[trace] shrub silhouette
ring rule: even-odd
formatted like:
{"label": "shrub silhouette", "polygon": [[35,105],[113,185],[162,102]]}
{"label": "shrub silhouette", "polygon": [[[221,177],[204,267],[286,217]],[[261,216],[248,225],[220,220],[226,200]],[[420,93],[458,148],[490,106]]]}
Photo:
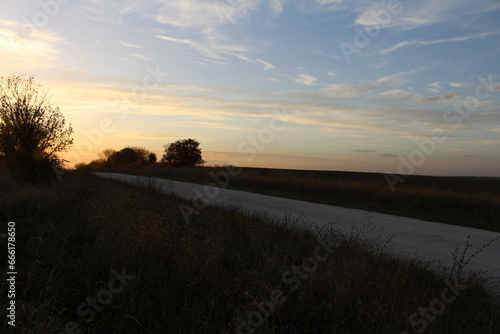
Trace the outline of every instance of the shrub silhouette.
{"label": "shrub silhouette", "polygon": [[120,165],[131,164],[140,161],[141,158],[138,152],[131,148],[127,147],[117,152],[112,155],[111,160],[115,163],[113,164]]}
{"label": "shrub silhouette", "polygon": [[[117,152],[112,153],[106,161],[108,165],[113,166],[117,166],[136,163],[145,164],[150,163],[150,157],[152,153],[148,150],[144,148],[140,147],[134,147],[128,146]],[[105,155],[105,151],[110,151],[110,149],[106,149],[101,155]]]}
{"label": "shrub silhouette", "polygon": [[148,161],[151,165],[152,164],[157,162],[157,157],[155,153],[151,152],[148,157]]}
{"label": "shrub silhouette", "polygon": [[62,167],[65,161],[58,156],[59,152],[67,151],[74,141],[71,137],[73,130],[71,126],[65,128],[65,120],[58,107],[51,106],[47,92],[41,92],[41,86],[36,84],[33,77],[27,77],[13,75],[2,79],[0,90],[0,155],[16,176],[24,180],[34,182],[52,181],[56,179],[56,167]]}
{"label": "shrub silhouette", "polygon": [[161,162],[166,163],[171,165],[182,166],[192,166],[204,164],[206,162],[202,158],[202,153],[199,147],[200,143],[193,139],[186,139],[184,140],[178,140],[175,142],[164,146],[165,150],[165,153],[162,157]]}
{"label": "shrub silhouette", "polygon": [[108,148],[97,154],[100,159],[94,160],[87,164],[83,163],[80,163],[74,166],[78,169],[95,171],[99,170],[127,165],[136,164],[144,165],[154,163],[156,162],[156,154],[142,147],[132,146],[128,146],[118,151]]}

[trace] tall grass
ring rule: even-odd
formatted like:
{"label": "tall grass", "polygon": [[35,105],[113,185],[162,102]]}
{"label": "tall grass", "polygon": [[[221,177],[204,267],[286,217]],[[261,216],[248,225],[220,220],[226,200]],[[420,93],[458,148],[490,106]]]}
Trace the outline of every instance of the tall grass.
{"label": "tall grass", "polygon": [[[70,322],[75,322],[83,333],[208,333],[237,332],[238,318],[246,319],[256,309],[252,305],[269,299],[272,290],[279,289],[287,296],[286,300],[270,314],[256,333],[399,333],[404,330],[413,333],[408,317],[422,307],[428,307],[430,301],[440,296],[445,278],[430,271],[426,264],[393,258],[383,250],[383,244],[363,239],[361,230],[348,235],[340,235],[333,227],[320,232],[325,242],[336,242],[331,255],[297,285],[283,282],[283,275],[312,255],[318,243],[312,233],[296,222],[285,221],[274,225],[261,215],[245,216],[234,209],[206,208],[186,226],[178,209],[181,200],[160,194],[153,189],[142,189],[75,172],[65,175],[64,183],[41,187],[28,186],[4,187],[0,204],[1,221],[16,221],[18,228],[18,323],[14,332],[4,319],[3,332],[42,333],[61,333]],[[482,287],[483,281],[474,275],[459,278],[468,287],[436,320],[428,324],[427,333],[498,333],[500,329],[500,307]],[[95,297],[101,289],[107,288],[114,269],[120,273],[123,267],[129,275],[135,276],[90,323],[77,313],[78,306],[89,297]],[[1,307],[5,309],[6,282],[2,280]],[[7,272],[3,260],[1,270]]]}

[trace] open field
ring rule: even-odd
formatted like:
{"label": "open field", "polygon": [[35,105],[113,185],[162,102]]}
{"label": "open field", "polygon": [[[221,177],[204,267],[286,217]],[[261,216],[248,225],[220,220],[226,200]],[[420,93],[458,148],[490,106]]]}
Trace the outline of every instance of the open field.
{"label": "open field", "polygon": [[[247,214],[262,214],[275,221],[287,220],[306,222],[312,231],[320,230],[333,224],[339,233],[348,234],[354,229],[365,231],[364,237],[376,240],[391,240],[386,246],[387,252],[405,258],[409,256],[434,264],[446,271],[452,269],[455,262],[452,253],[455,248],[469,248],[465,256],[467,264],[466,271],[473,270],[482,271],[485,277],[491,277],[491,289],[500,293],[500,241],[500,233],[496,232],[423,220],[356,209],[284,198],[237,190],[225,189],[192,183],[118,173],[94,173],[94,175],[138,186],[153,187],[160,192],[190,201],[189,205],[179,207],[185,222],[189,223],[193,215],[200,215],[205,207],[209,205],[235,208]],[[224,178],[220,175],[220,183]]]}
{"label": "open field", "polygon": [[[373,173],[314,171],[284,170],[256,168],[243,168],[241,173],[231,178],[227,188],[249,191],[263,194],[360,209],[458,225],[473,227],[500,232],[500,178],[411,176],[396,184],[394,193],[389,187],[383,174]],[[177,168],[156,164],[143,166],[139,165],[117,168],[106,170],[130,174],[160,177],[175,180],[203,184],[212,183],[213,179],[209,174],[224,171],[225,167],[199,167]]]}
{"label": "open field", "polygon": [[[18,272],[18,311],[17,330],[26,333],[65,333],[106,333],[225,333],[247,332],[251,323],[261,333],[413,333],[497,333],[500,329],[500,305],[482,288],[483,280],[478,276],[456,277],[452,274],[441,277],[426,269],[426,263],[396,260],[384,251],[385,240],[371,242],[363,238],[363,231],[354,231],[349,235],[338,234],[334,229],[323,230],[320,242],[304,229],[286,229],[292,222],[283,221],[280,225],[270,224],[265,217],[240,215],[237,211],[207,207],[188,224],[184,223],[178,207],[182,200],[159,194],[153,189],[142,189],[75,172],[65,175],[63,183],[44,187],[20,186],[4,179],[0,181],[1,192],[0,215],[2,220],[17,222]],[[1,308],[5,307],[6,283],[3,279]],[[3,330],[10,330],[4,319]],[[7,271],[3,261],[1,271]]]}

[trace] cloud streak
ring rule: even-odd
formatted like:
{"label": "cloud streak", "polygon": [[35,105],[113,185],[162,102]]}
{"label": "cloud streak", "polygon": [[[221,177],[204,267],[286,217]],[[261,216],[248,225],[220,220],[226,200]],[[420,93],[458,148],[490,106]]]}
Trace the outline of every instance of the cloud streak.
{"label": "cloud streak", "polygon": [[[459,20],[469,15],[479,15],[499,9],[500,5],[497,1],[484,1],[481,6],[467,0],[442,0],[438,1],[424,1],[402,2],[402,12],[396,15],[391,15],[390,19],[382,26],[385,28],[393,28],[409,30],[440,23],[459,23]],[[356,24],[372,27],[379,25],[379,20],[376,19],[382,11],[387,10],[387,5],[384,1],[383,3],[376,3],[370,6],[364,6],[360,3],[358,3],[359,14],[355,21]]]}
{"label": "cloud streak", "polygon": [[[276,93],[277,96],[308,98],[324,98],[347,99],[357,98],[366,96],[380,90],[387,89],[396,89],[404,83],[406,82],[408,76],[417,71],[410,71],[408,72],[400,72],[386,76],[373,80],[363,80],[356,83],[350,83],[330,84],[325,87],[313,91],[309,90],[305,91],[292,91]],[[312,85],[312,80],[306,82]]]}
{"label": "cloud streak", "polygon": [[359,150],[353,150],[353,152],[362,153],[373,153],[377,151],[375,150],[361,150],[357,149]]}
{"label": "cloud streak", "polygon": [[403,41],[391,47],[381,50],[379,53],[383,55],[390,53],[402,48],[407,47],[424,46],[438,44],[465,41],[478,38],[486,37],[498,33],[496,32],[484,32],[486,33],[471,34],[471,35],[455,37],[443,39],[439,39],[428,41],[421,40],[417,40]]}
{"label": "cloud streak", "polygon": [[144,47],[134,44],[121,41],[118,41],[117,43],[128,48],[142,48]]}
{"label": "cloud streak", "polygon": [[305,74],[300,74],[293,80],[297,83],[298,83],[310,86],[314,85],[317,81],[317,78],[311,75]]}
{"label": "cloud streak", "polygon": [[228,56],[251,62],[245,55],[247,53],[251,51],[251,49],[245,45],[231,44],[227,44],[221,41],[221,39],[214,36],[211,36],[207,41],[202,41],[191,39],[183,39],[162,35],[155,35],[159,39],[175,43],[186,45],[196,50],[203,56],[219,60],[226,59]]}
{"label": "cloud streak", "polygon": [[417,101],[417,102],[422,103],[439,101],[442,100],[453,99],[459,96],[459,93],[456,91],[450,91],[445,94],[441,96],[432,96],[428,98],[419,98]]}
{"label": "cloud streak", "polygon": [[[258,49],[240,42],[235,42],[227,36],[227,26],[242,24],[264,6],[271,17],[276,17],[283,11],[286,0],[274,0],[270,1],[258,0],[216,0],[212,1],[196,0],[155,0],[135,2],[131,0],[102,2],[95,0],[90,0],[81,6],[93,19],[101,21],[107,20],[117,24],[124,22],[126,13],[137,13],[143,16],[154,20],[162,26],[168,27],[168,32],[156,33],[156,37],[167,41],[187,46],[193,49],[210,62],[214,60],[220,64],[224,64],[220,60],[230,58],[236,58],[257,65],[265,71],[275,69],[274,65],[259,58],[255,58],[250,55]],[[134,44],[125,42],[117,42],[124,46],[132,48],[140,47]]]}

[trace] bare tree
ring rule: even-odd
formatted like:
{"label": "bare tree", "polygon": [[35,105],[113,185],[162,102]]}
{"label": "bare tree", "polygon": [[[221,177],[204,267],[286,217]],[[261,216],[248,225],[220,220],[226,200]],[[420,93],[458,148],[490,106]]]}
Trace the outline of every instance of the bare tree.
{"label": "bare tree", "polygon": [[98,153],[98,157],[103,160],[106,161],[111,161],[112,156],[117,152],[113,149],[109,148],[106,149],[102,150],[104,151]]}
{"label": "bare tree", "polygon": [[38,181],[43,178],[52,178],[56,167],[61,167],[65,161],[57,155],[61,152],[67,151],[73,142],[71,135],[73,131],[71,125],[65,128],[65,120],[58,107],[51,106],[49,97],[47,92],[41,92],[41,86],[35,83],[33,77],[12,75],[2,79],[0,90],[0,153],[4,158],[9,166],[15,170],[19,175],[32,181]]}

